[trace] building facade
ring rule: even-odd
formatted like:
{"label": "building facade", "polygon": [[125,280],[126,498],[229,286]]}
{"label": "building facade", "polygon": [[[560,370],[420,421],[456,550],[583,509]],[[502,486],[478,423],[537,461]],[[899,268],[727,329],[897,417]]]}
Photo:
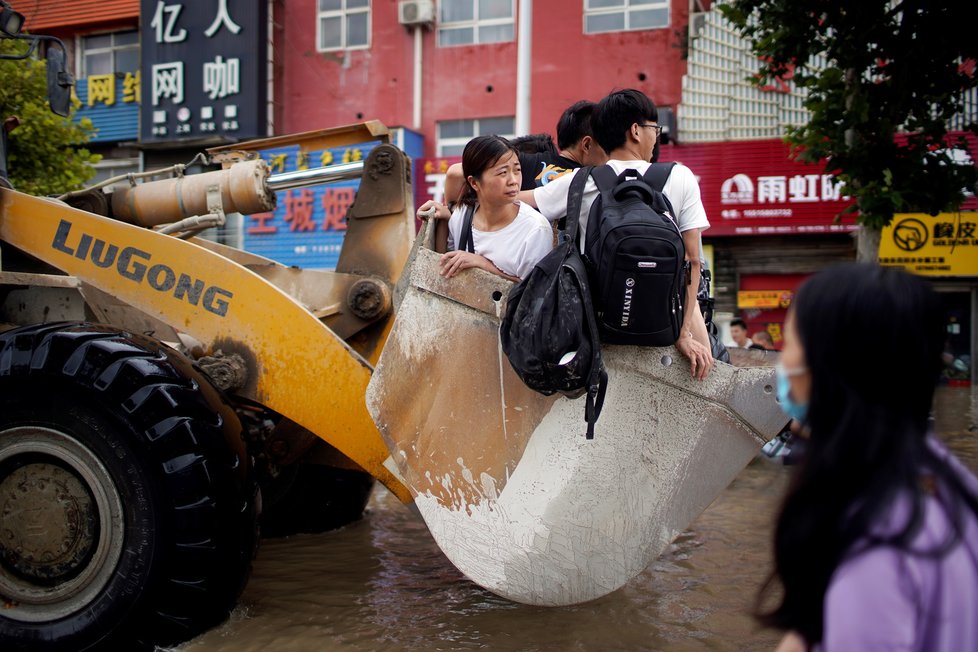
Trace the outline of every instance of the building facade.
{"label": "building facade", "polygon": [[[636,87],[667,108],[679,104],[691,3],[687,0],[524,0],[523,14],[517,0],[442,0],[438,3],[391,0],[292,0],[275,4],[276,25],[275,131],[299,131],[374,117],[388,124],[406,126],[424,135],[426,156],[457,155],[467,138],[482,133],[516,134],[518,64],[521,55],[528,60],[528,114],[525,133],[553,132],[557,118],[566,107],[579,99],[598,99],[615,88]],[[528,10],[531,17],[529,45],[520,53],[519,20]],[[421,11],[407,19],[404,14],[409,5]],[[415,79],[420,79],[419,93],[415,92]]]}
{"label": "building facade", "polygon": [[102,159],[96,166],[96,174],[90,183],[142,169],[141,152],[137,145],[139,129],[139,109],[141,101],[141,83],[139,33],[140,23],[139,0],[80,0],[68,3],[55,0],[15,1],[11,5],[25,17],[25,26],[31,32],[59,37],[66,46],[71,71],[76,81],[74,91],[79,103],[76,119],[90,119],[96,128],[89,146],[92,151],[101,155]]}

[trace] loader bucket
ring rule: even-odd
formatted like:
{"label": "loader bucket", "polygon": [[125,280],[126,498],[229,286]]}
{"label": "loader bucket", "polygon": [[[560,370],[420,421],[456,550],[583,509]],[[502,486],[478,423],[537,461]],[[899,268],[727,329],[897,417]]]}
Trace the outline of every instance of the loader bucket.
{"label": "loader bucket", "polygon": [[687,361],[673,348],[603,347],[610,385],[593,441],[585,439],[584,401],[538,394],[523,386],[499,348],[498,327],[510,283],[480,270],[469,270],[449,281],[438,276],[438,254],[420,246],[411,262],[395,323],[367,390],[367,406],[392,455],[388,462],[413,494],[418,509],[443,553],[472,581],[505,598],[532,605],[565,605],[589,601],[616,590],[640,573],[701,513],[786,422],[775,401],[773,369],[769,366],[739,367],[718,363],[705,382],[692,381]]}

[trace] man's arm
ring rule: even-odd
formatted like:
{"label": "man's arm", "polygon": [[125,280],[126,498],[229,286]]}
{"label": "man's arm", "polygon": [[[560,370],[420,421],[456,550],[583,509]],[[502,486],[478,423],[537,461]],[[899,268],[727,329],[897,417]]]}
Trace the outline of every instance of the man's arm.
{"label": "man's arm", "polygon": [[713,365],[712,351],[706,327],[697,298],[701,272],[700,249],[700,229],[690,229],[682,233],[686,252],[686,259],[690,264],[690,282],[686,289],[685,312],[680,337],[676,344],[681,353],[687,357],[691,363],[693,377],[699,380],[704,380]]}
{"label": "man's arm", "polygon": [[460,199],[464,188],[465,182],[462,172],[462,165],[458,163],[450,165],[447,171],[444,184],[444,194],[445,204],[452,208]]}

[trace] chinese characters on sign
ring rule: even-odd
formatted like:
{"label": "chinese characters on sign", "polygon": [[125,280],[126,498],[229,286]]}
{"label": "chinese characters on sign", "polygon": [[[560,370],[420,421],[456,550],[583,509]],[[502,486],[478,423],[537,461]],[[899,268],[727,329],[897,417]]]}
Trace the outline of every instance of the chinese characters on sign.
{"label": "chinese characters on sign", "polygon": [[445,179],[448,169],[452,164],[462,162],[460,157],[444,157],[433,159],[415,159],[415,176],[423,180],[423,185],[420,185],[416,199],[418,205],[429,199],[433,199],[439,202],[444,202],[444,191]]}
{"label": "chinese characters on sign", "polygon": [[139,103],[141,99],[140,85],[141,77],[140,71],[126,71],[121,80],[114,74],[91,75],[87,77],[87,99],[84,106],[91,107],[101,104],[110,107],[116,105],[117,100],[127,104]]}
{"label": "chinese characters on sign", "polygon": [[[785,175],[765,176],[756,176],[756,194],[754,181],[746,174],[738,173],[721,183],[721,204],[726,205],[749,204],[790,204],[846,200],[850,198],[841,194],[841,183],[834,181],[833,176],[822,174],[796,174],[790,177]],[[728,209],[721,212],[721,217],[735,219],[740,217],[791,216],[791,211],[783,209],[748,209],[743,211],[736,209]]]}
{"label": "chinese characters on sign", "polygon": [[767,309],[785,309],[789,307],[795,293],[790,290],[742,290],[737,292],[737,308],[744,308]]}
{"label": "chinese characters on sign", "polygon": [[197,138],[223,135],[235,140],[266,135],[265,77],[266,71],[265,58],[259,55],[266,48],[267,4],[264,0],[141,0],[142,15],[150,17],[149,26],[142,34],[142,73],[147,82],[147,101],[142,113],[141,140],[146,141]]}
{"label": "chinese characters on sign", "polygon": [[884,228],[881,235],[879,261],[881,265],[902,267],[916,274],[934,276],[978,276],[978,213],[972,212],[944,213],[934,216],[923,214],[896,214],[891,224]]}
{"label": "chinese characters on sign", "polygon": [[136,139],[138,135],[139,115],[141,95],[140,88],[140,71],[118,72],[118,74],[94,75],[79,80],[72,89],[80,103],[75,116],[75,121],[90,120],[96,130],[91,140],[95,143]]}
{"label": "chinese characters on sign", "polygon": [[853,203],[843,192],[841,184],[832,176],[824,173],[821,165],[808,164],[792,160],[788,146],[781,140],[754,140],[662,146],[661,161],[681,161],[698,177],[702,200],[711,224],[706,236],[792,234],[846,232],[855,229],[855,215],[841,213]]}
{"label": "chinese characters on sign", "polygon": [[[336,266],[347,226],[347,214],[356,196],[359,181],[348,181],[313,187],[287,190],[277,193],[276,210],[270,212],[245,216],[244,235],[244,249],[288,265],[296,265],[308,268],[331,269]],[[363,160],[376,143],[352,147],[306,152],[295,146],[265,151],[261,153],[272,174],[333,164]]]}

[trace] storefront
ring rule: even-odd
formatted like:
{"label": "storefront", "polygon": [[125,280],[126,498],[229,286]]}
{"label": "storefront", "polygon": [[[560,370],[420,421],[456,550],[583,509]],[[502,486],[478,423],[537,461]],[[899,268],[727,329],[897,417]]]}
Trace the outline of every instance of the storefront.
{"label": "storefront", "polygon": [[[901,267],[910,272],[930,278],[940,295],[945,318],[945,341],[943,381],[951,385],[971,385],[978,376],[978,364],[975,354],[978,349],[978,330],[974,327],[978,314],[978,212],[957,212],[933,216],[925,214],[897,214],[889,226],[883,230],[880,248],[880,264],[887,266]],[[972,207],[975,202],[973,197],[966,206]]]}
{"label": "storefront", "polygon": [[853,202],[842,194],[838,183],[818,166],[792,161],[787,144],[780,140],[753,140],[669,146],[662,147],[661,159],[680,161],[690,167],[699,180],[702,200],[711,224],[703,238],[705,247],[713,250],[713,289],[716,301],[715,318],[727,343],[733,344],[726,329],[731,319],[740,318],[747,322],[749,335],[762,330],[770,334],[776,349],[780,349],[785,314],[794,293],[807,276],[830,264],[855,258],[855,219],[841,213]]}

